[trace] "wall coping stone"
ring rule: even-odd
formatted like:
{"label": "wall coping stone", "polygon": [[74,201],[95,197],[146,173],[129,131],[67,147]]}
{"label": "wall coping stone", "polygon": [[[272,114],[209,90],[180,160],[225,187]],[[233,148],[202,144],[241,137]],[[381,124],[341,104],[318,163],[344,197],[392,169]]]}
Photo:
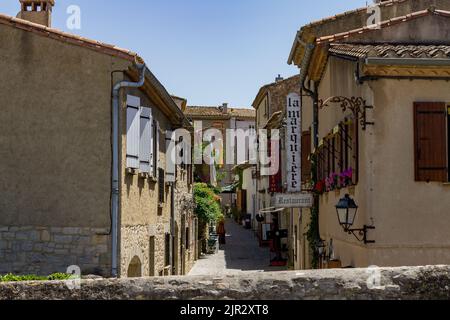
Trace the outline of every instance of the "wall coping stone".
{"label": "wall coping stone", "polygon": [[57,299],[78,300],[82,299],[95,300],[202,300],[307,300],[327,299],[340,300],[366,300],[370,299],[379,300],[383,299],[392,300],[420,300],[435,299],[450,300],[450,266],[427,266],[419,267],[380,268],[380,287],[373,289],[368,288],[368,279],[373,273],[373,269],[343,269],[298,271],[270,273],[254,272],[244,272],[231,275],[215,276],[160,277],[150,278],[118,279],[81,279],[81,289],[70,290],[66,281],[6,283],[0,283],[0,300],[44,300]]}

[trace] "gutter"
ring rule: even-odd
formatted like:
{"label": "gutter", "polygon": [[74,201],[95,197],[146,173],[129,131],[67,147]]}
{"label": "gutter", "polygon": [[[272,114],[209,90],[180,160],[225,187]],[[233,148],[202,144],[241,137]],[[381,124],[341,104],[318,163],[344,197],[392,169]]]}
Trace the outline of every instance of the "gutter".
{"label": "gutter", "polygon": [[375,65],[396,66],[450,66],[450,59],[416,58],[384,58],[370,57],[365,59],[365,64],[370,65]]}
{"label": "gutter", "polygon": [[304,57],[301,65],[300,76],[300,81],[301,89],[310,95],[313,100],[314,108],[314,121],[313,119],[314,125],[314,147],[317,148],[318,144],[318,109],[317,111],[318,105],[318,97],[317,90],[312,91],[305,86],[305,82],[308,71],[312,57],[313,52],[316,47],[314,43],[309,43],[311,44],[306,44]]}
{"label": "gutter", "polygon": [[118,230],[119,208],[119,174],[120,170],[119,157],[119,106],[120,90],[123,88],[138,88],[144,85],[145,79],[145,74],[146,68],[145,64],[136,63],[136,67],[140,72],[140,78],[138,82],[121,81],[114,86],[112,94],[112,110],[113,116],[112,123],[113,127],[112,138],[112,179],[111,183],[112,187],[111,204],[112,230],[112,262],[111,271],[112,277],[118,277]]}

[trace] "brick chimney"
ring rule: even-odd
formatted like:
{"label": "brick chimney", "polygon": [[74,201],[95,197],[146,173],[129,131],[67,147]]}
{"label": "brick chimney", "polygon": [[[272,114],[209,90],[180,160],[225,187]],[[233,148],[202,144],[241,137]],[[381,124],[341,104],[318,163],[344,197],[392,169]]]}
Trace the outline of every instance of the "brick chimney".
{"label": "brick chimney", "polygon": [[228,103],[223,103],[221,108],[223,113],[223,114],[227,114],[228,112]]}
{"label": "brick chimney", "polygon": [[275,80],[276,83],[280,82],[284,80],[283,76],[282,78],[280,74],[279,73]]}
{"label": "brick chimney", "polygon": [[18,13],[17,18],[23,19],[28,21],[46,26],[51,28],[51,17],[52,9],[55,4],[55,0],[20,0],[21,6],[21,11]]}

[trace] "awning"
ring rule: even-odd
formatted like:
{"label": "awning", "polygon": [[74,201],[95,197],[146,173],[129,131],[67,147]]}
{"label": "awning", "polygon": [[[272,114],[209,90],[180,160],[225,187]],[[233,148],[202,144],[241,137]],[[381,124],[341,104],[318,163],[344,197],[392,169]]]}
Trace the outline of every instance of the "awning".
{"label": "awning", "polygon": [[234,193],[236,192],[236,188],[239,186],[239,182],[236,182],[232,184],[224,187],[221,189],[221,193]]}
{"label": "awning", "polygon": [[261,214],[272,213],[276,213],[281,212],[285,210],[285,208],[280,208],[271,207],[263,209],[262,209],[258,212]]}

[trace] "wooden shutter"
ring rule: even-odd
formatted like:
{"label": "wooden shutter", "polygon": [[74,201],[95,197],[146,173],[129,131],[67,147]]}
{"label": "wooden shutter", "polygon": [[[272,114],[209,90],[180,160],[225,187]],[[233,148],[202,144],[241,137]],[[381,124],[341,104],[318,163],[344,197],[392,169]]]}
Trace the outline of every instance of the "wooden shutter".
{"label": "wooden shutter", "polygon": [[311,153],[311,133],[310,131],[306,131],[302,133],[301,150],[301,155],[302,153],[301,160],[301,167],[302,179],[302,183],[304,183],[311,180],[311,163],[309,159],[308,159]]}
{"label": "wooden shutter", "polygon": [[140,110],[140,143],[139,150],[140,172],[145,173],[150,173],[151,159],[151,109],[142,107]]}
{"label": "wooden shutter", "polygon": [[139,165],[140,129],[140,98],[128,95],[127,98],[127,108],[126,112],[127,128],[126,134],[127,134],[126,146],[127,146],[126,150],[127,168],[135,169],[139,169]]}
{"label": "wooden shutter", "polygon": [[176,158],[176,153],[175,155],[176,148],[176,144],[174,136],[176,135],[171,131],[166,131],[166,152],[165,156],[166,164],[166,182],[175,182]]}
{"label": "wooden shutter", "polygon": [[445,103],[424,102],[418,102],[414,104],[415,158],[415,181],[428,181],[446,182],[448,178],[448,168],[446,150],[446,107]]}

